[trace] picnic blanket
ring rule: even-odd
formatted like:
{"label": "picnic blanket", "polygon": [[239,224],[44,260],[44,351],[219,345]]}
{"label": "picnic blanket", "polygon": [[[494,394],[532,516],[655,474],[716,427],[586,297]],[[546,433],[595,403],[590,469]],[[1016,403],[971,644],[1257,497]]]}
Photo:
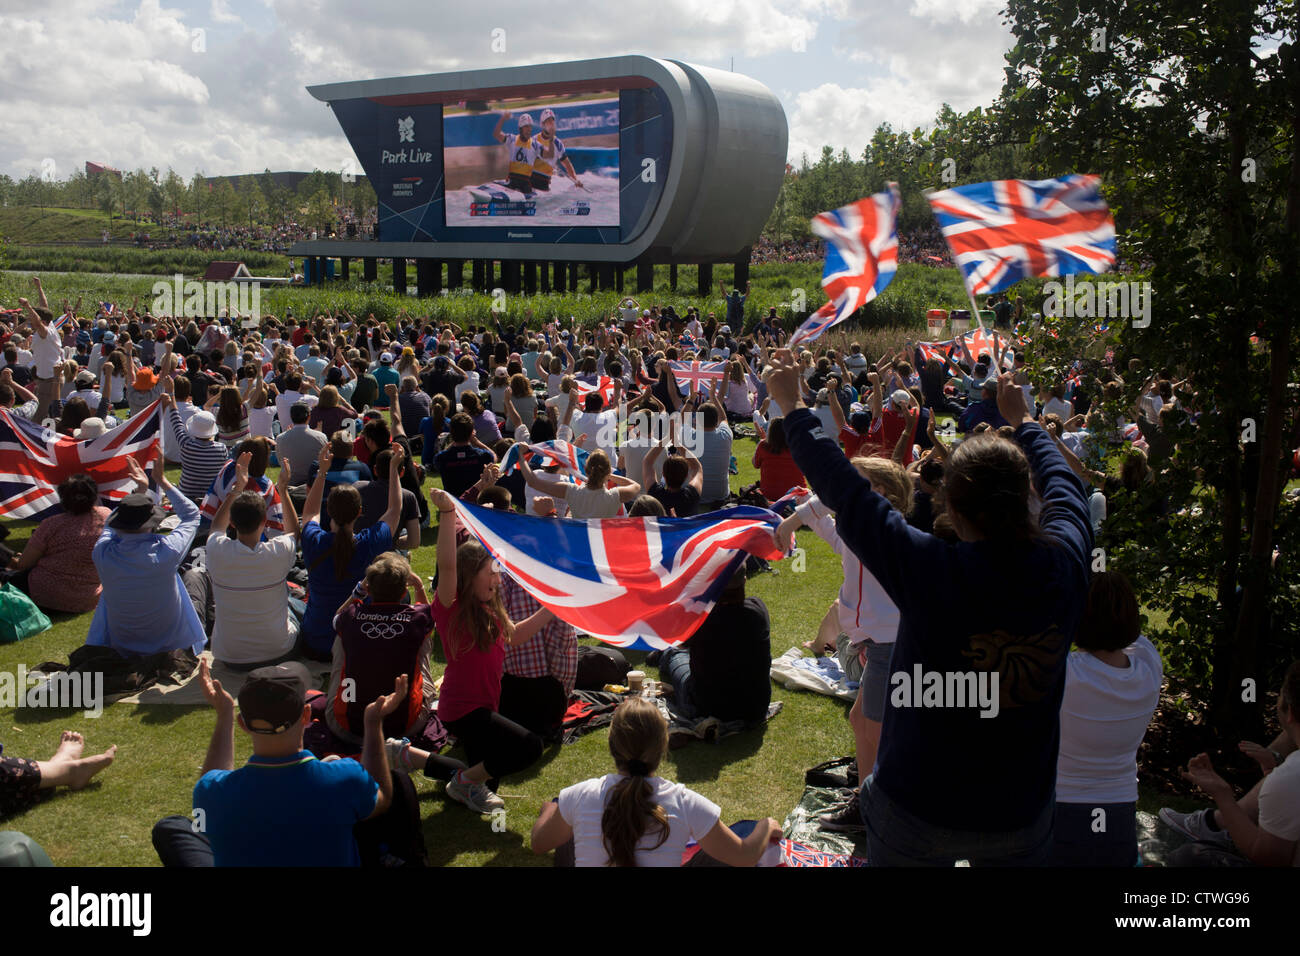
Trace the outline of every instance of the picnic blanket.
{"label": "picnic blanket", "polygon": [[[614,710],[629,695],[609,692],[575,691],[571,696],[561,728],[563,743],[568,744],[597,729],[607,726],[612,721]],[[669,748],[676,749],[698,740],[713,742],[741,732],[750,726],[740,720],[724,722],[714,717],[687,718],[676,709],[675,700],[670,696],[656,698],[656,703],[669,725]],[[782,710],[783,702],[771,702],[762,721],[768,721]]]}
{"label": "picnic blanket", "polygon": [[[156,655],[129,662],[129,684],[115,685],[121,687],[138,686],[139,690],[123,689],[115,692],[109,688],[116,686],[105,677],[105,703],[158,704],[177,706],[207,706],[199,678],[198,660],[186,651],[163,655]],[[204,651],[201,657],[208,661],[213,675],[232,696],[237,697],[248,675],[215,661],[210,651]],[[304,660],[303,663],[319,687],[328,677],[331,663]],[[47,674],[64,669],[61,665],[47,663],[39,666],[32,674]],[[149,664],[155,658],[162,659],[156,666]],[[110,651],[117,660],[125,660]]]}
{"label": "picnic blanket", "polygon": [[811,691],[851,702],[858,696],[858,682],[848,680],[835,657],[805,657],[801,649],[794,646],[771,662],[771,678],[788,689]]}
{"label": "picnic blanket", "polygon": [[[179,685],[169,685],[158,684],[127,697],[121,698],[122,702],[136,704],[159,704],[177,706],[207,705],[199,678],[199,671],[197,666],[192,675]],[[247,672],[236,671],[221,663],[214,660],[210,651],[204,651],[201,657],[208,660],[213,678],[221,682],[224,689],[237,699],[240,690],[248,676]],[[307,669],[318,689],[322,689],[331,669],[331,662],[304,660],[300,661]]]}

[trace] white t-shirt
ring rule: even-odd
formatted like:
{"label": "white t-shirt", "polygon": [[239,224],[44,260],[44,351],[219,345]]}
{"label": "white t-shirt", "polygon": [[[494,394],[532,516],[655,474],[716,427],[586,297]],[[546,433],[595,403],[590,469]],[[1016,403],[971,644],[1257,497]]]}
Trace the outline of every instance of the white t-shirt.
{"label": "white t-shirt", "polygon": [[276,396],[275,403],[276,413],[283,429],[287,430],[294,426],[291,417],[291,407],[298,402],[302,402],[311,407],[317,406],[320,398],[314,394],[290,390]]}
{"label": "white t-shirt", "polygon": [[206,546],[206,565],[212,580],[215,616],[211,645],[215,658],[228,663],[244,664],[270,660],[291,651],[297,639],[297,625],[289,610],[286,577],[294,562],[297,545],[293,535],[283,534],[259,543],[255,550],[223,534],[210,536]]}
{"label": "white t-shirt", "polygon": [[591,452],[597,450],[605,451],[612,463],[616,462],[617,448],[617,412],[612,409],[598,412],[575,411],[571,418],[570,423],[575,436],[587,436],[581,447],[586,451]]}
{"label": "white t-shirt", "polygon": [[47,325],[47,335],[43,338],[38,334],[32,334],[32,355],[35,365],[35,373],[39,378],[46,379],[52,378],[54,374],[54,365],[63,361],[63,351],[60,339],[59,333],[51,327]]}
{"label": "white t-shirt", "polygon": [[1258,796],[1258,824],[1262,830],[1282,840],[1297,841],[1296,852],[1292,862],[1292,866],[1300,866],[1300,759],[1293,751],[1284,762],[1264,778]]}
{"label": "white t-shirt", "polygon": [[901,613],[873,574],[862,565],[860,560],[837,534],[835,518],[816,496],[811,496],[796,508],[796,512],[808,528],[828,543],[841,559],[844,577],[837,600],[840,628],[853,645],[870,639],[879,645],[896,642]]}
{"label": "white t-shirt", "polygon": [[1061,417],[1062,421],[1066,421],[1073,416],[1073,408],[1070,403],[1062,399],[1058,399],[1053,396],[1043,405],[1043,415],[1052,414],[1056,414]]}
{"label": "white t-shirt", "polygon": [[455,386],[454,395],[458,403],[462,395],[468,391],[479,392],[479,373],[476,371],[470,371],[466,373],[466,378]]}
{"label": "white t-shirt", "polygon": [[[679,867],[686,845],[692,840],[698,841],[712,830],[720,821],[720,806],[682,785],[652,776],[645,779],[653,789],[652,801],[663,807],[668,820],[669,831],[667,839],[657,849],[651,849],[661,836],[657,828],[651,828],[643,836],[635,855],[639,867]],[[610,862],[605,848],[601,821],[607,801],[615,786],[623,777],[618,774],[609,774],[603,777],[591,779],[561,790],[558,800],[558,812],[574,831],[575,865],[581,867],[607,866]]]}
{"label": "white t-shirt", "polygon": [[1084,650],[1071,651],[1067,661],[1067,679],[1060,714],[1060,746],[1057,771],[1056,800],[1065,803],[1131,803],[1138,799],[1136,754],[1159,699],[1163,670],[1158,651],[1144,635],[1124,650],[1131,666],[1121,669],[1106,663]]}
{"label": "white t-shirt", "polygon": [[585,482],[580,486],[569,488],[565,496],[569,509],[569,517],[576,519],[588,519],[611,518],[617,516],[622,504],[618,488],[593,488]]}

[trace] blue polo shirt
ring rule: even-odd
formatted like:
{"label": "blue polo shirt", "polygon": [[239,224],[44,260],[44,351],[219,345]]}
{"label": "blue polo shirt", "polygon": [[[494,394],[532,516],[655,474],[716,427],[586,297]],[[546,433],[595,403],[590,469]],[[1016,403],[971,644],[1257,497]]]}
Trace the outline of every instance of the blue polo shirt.
{"label": "blue polo shirt", "polygon": [[353,825],[367,818],[374,811],[380,788],[360,763],[352,759],[321,762],[306,749],[293,756],[275,758],[252,756],[242,769],[209,771],[195,784],[193,808],[203,810],[202,823],[213,850],[215,866],[275,866],[360,866],[360,858],[353,834]]}

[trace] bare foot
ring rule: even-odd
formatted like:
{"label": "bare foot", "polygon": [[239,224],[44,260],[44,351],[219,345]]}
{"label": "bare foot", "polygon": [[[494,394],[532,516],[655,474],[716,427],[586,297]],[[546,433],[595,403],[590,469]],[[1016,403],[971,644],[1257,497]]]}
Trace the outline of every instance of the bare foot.
{"label": "bare foot", "polygon": [[77,760],[70,769],[70,780],[68,784],[69,789],[76,790],[82,789],[87,785],[91,778],[111,764],[115,757],[117,746],[113,745],[101,754]]}
{"label": "bare foot", "polygon": [[50,761],[72,761],[80,758],[84,748],[84,739],[81,734],[71,731],[64,731],[61,736],[61,743]]}

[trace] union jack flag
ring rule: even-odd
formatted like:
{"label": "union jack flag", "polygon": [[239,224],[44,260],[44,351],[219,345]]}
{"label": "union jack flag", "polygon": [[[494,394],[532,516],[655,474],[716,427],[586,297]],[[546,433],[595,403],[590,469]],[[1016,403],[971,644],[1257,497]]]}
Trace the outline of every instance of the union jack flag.
{"label": "union jack flag", "polygon": [[996,293],[1027,277],[1106,272],[1116,261],[1116,236],[1113,218],[1100,193],[1100,177],[1076,174],[1049,180],[1005,180],[979,183],[926,193],[955,261],[972,296]]}
{"label": "union jack flag", "polygon": [[855,855],[849,855],[818,850],[812,847],[794,840],[784,839],[780,841],[781,853],[781,862],[777,865],[789,867],[838,868],[857,868],[870,866],[866,860]]}
{"label": "union jack flag", "polygon": [[783,557],[771,534],[780,520],[768,510],[742,506],[687,518],[620,518],[584,520],[540,518],[480,507],[459,500],[454,503],[460,520],[484,545],[518,584],[557,616],[580,631],[618,647],[648,650],[668,648],[689,638],[703,622],[747,552],[772,560]]}
{"label": "union jack flag", "polygon": [[[279,534],[284,532],[284,516],[283,505],[276,484],[263,476],[257,479],[250,478],[248,490],[257,489],[266,500],[267,510],[267,532]],[[200,507],[200,514],[210,522],[235,482],[236,472],[236,462],[232,460],[218,473]]]}
{"label": "union jack flag", "polygon": [[778,512],[787,504],[795,504],[802,503],[803,499],[812,494],[808,488],[801,486],[794,486],[784,495],[771,504],[771,511]]}
{"label": "union jack flag", "polygon": [[811,222],[812,231],[827,241],[825,262],[821,284],[830,300],[799,327],[788,341],[790,347],[815,339],[873,299],[888,286],[896,273],[898,254],[897,219],[901,201],[896,183],[890,182],[887,190],[833,211],[820,213]]}
{"label": "union jack flag", "polygon": [[726,373],[726,362],[705,362],[695,361],[689,362],[674,361],[667,364],[672,371],[682,393],[690,394],[698,389],[705,390],[711,387],[713,382],[722,382]]}
{"label": "union jack flag", "polygon": [[612,404],[614,392],[614,379],[607,376],[599,376],[597,384],[593,385],[582,382],[575,378],[572,385],[572,389],[576,390],[581,401],[585,401],[586,396],[593,392],[598,392],[602,397],[606,406]]}
{"label": "union jack flag", "polygon": [[39,519],[61,512],[56,486],[71,475],[84,472],[96,481],[102,501],[111,505],[135,490],[135,483],[129,479],[126,458],[133,457],[143,465],[153,460],[160,433],[159,403],[155,402],[119,426],[96,438],[83,440],[61,435],[13,413],[11,409],[0,409],[0,515],[15,519]]}
{"label": "union jack flag", "polygon": [[588,452],[564,440],[554,440],[536,444],[516,443],[511,446],[501,463],[501,475],[509,475],[518,469],[520,459],[524,449],[533,453],[529,464],[533,467],[540,467],[544,464],[559,464],[570,473],[585,474],[585,470]]}
{"label": "union jack flag", "polygon": [[954,358],[962,355],[959,342],[964,339],[972,357],[978,360],[980,356],[985,354],[992,358],[1000,352],[1007,337],[989,329],[979,327],[968,331],[960,337],[940,342],[917,342],[917,346],[925,360],[932,358],[942,360],[950,348],[957,349]]}

